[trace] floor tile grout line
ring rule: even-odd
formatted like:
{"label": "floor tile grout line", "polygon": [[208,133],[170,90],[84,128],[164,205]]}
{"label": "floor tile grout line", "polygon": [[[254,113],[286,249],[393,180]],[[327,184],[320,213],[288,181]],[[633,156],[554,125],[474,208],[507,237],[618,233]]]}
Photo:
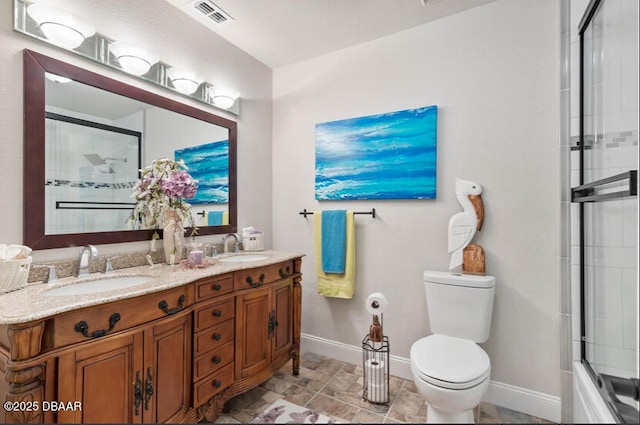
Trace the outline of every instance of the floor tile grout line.
{"label": "floor tile grout line", "polygon": [[398,399],[399,396],[407,381],[406,379],[400,378],[403,382],[394,398],[391,402],[390,401],[389,408],[385,414],[384,417],[385,420],[388,419],[388,416],[392,409],[393,405]]}
{"label": "floor tile grout line", "polygon": [[[323,394],[322,391],[336,375],[346,367],[350,363],[345,363],[342,367],[335,372],[330,378],[319,390],[315,391],[314,396],[302,407],[308,407],[308,404],[319,395],[321,395],[328,398],[345,404],[355,408],[359,410],[363,410],[369,413],[384,417],[382,418],[387,420],[387,416],[390,411],[392,407],[393,403],[390,403],[388,408],[384,415],[382,415],[379,413],[360,406],[340,399],[326,394]],[[403,383],[401,389],[406,381],[403,378]],[[397,399],[398,395],[397,393],[394,401]],[[346,420],[345,418],[340,418]]]}

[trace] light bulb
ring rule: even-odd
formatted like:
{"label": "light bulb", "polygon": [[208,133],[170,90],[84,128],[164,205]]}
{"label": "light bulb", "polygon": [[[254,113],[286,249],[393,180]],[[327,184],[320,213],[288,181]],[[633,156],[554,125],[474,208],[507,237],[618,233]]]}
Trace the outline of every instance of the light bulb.
{"label": "light bulb", "polygon": [[182,93],[189,95],[193,94],[197,90],[201,83],[203,79],[188,71],[175,68],[171,68],[167,71],[167,75],[171,81],[175,89]]}
{"label": "light bulb", "polygon": [[122,69],[129,73],[139,76],[146,74],[155,63],[159,60],[158,56],[136,45],[116,41],[110,44],[110,49],[118,61]]}
{"label": "light bulb", "polygon": [[87,38],[95,34],[95,29],[90,25],[84,22],[76,16],[64,11],[42,3],[38,3],[27,6],[27,14],[34,20],[43,34],[51,43],[67,49],[74,49],[81,45]]}
{"label": "light bulb", "polygon": [[236,101],[238,94],[234,91],[228,88],[219,86],[214,86],[213,88],[212,101],[214,105],[220,108],[225,109],[229,109]]}

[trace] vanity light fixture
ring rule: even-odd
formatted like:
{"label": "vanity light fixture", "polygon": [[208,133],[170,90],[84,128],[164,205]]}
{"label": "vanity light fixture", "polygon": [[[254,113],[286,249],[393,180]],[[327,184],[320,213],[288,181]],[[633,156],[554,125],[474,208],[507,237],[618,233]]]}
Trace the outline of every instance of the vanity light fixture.
{"label": "vanity light fixture", "polygon": [[239,96],[236,92],[226,87],[214,85],[212,89],[212,101],[214,105],[220,108],[224,109],[228,109],[233,106]]}
{"label": "vanity light fixture", "polygon": [[147,73],[154,64],[158,62],[159,58],[156,54],[147,51],[141,47],[133,44],[116,41],[111,43],[110,44],[110,50],[114,55],[123,70],[134,75],[141,76]]}
{"label": "vanity light fixture", "polygon": [[190,95],[196,92],[196,91],[202,82],[204,80],[193,73],[189,71],[184,70],[177,68],[169,68],[167,71],[167,75],[175,89],[184,94]]}
{"label": "vanity light fixture", "polygon": [[[215,85],[191,73],[175,69],[169,64],[160,61],[159,56],[139,46],[126,42],[116,41],[111,37],[96,32],[94,28],[74,15],[58,8],[49,6],[45,0],[14,0],[14,30],[49,44],[54,45],[67,51],[91,60],[102,65],[128,74],[137,78],[191,98],[218,109],[236,115],[240,114],[240,95],[235,91]],[[209,4],[208,0],[201,2]]]}
{"label": "vanity light fixture", "polygon": [[74,49],[78,47],[89,37],[95,34],[95,29],[74,15],[46,4],[40,3],[36,3],[27,6],[27,13],[36,23],[39,29],[43,34],[51,43],[67,49]]}

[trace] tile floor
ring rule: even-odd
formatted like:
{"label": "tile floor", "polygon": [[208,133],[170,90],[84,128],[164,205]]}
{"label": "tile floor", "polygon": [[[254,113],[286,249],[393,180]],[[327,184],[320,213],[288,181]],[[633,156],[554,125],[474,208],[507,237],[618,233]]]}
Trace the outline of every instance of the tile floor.
{"label": "tile floor", "polygon": [[[222,414],[215,423],[249,423],[274,401],[281,398],[332,417],[342,423],[424,423],[426,416],[426,406],[411,380],[407,380],[396,377],[390,377],[390,399],[392,403],[388,406],[370,404],[362,399],[362,367],[306,352],[301,359],[300,375],[292,376],[291,361],[270,379],[254,389],[230,399],[227,404],[228,412]],[[480,423],[530,423],[548,424],[548,421],[522,413],[483,402],[480,406]]]}

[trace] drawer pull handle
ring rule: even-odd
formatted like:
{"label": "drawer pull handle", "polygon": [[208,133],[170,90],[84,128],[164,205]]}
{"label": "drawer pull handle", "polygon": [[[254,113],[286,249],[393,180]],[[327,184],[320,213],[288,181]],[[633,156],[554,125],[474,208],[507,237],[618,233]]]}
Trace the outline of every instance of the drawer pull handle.
{"label": "drawer pull handle", "polygon": [[183,310],[186,299],[185,295],[184,294],[179,297],[178,302],[178,306],[172,309],[168,309],[168,303],[164,300],[160,301],[158,305],[159,310],[160,309],[168,315],[172,315],[177,313]]}
{"label": "drawer pull handle", "polygon": [[109,318],[109,329],[102,329],[89,333],[89,327],[86,321],[81,321],[75,324],[74,329],[76,332],[81,333],[84,337],[89,338],[98,338],[103,336],[107,334],[113,330],[116,324],[121,318],[120,313],[113,313]]}
{"label": "drawer pull handle", "polygon": [[279,274],[282,279],[289,277],[291,274],[290,270],[290,266],[286,266],[285,270],[281,269],[279,269]]}
{"label": "drawer pull handle", "polygon": [[151,372],[151,367],[149,367],[147,371],[147,374],[145,388],[145,410],[149,411],[149,403],[152,396],[154,392],[153,385],[153,380]]}
{"label": "drawer pull handle", "polygon": [[222,315],[222,311],[220,310],[214,310],[213,313],[214,316],[217,317],[221,317]]}
{"label": "drawer pull handle", "polygon": [[213,339],[217,340],[215,341],[220,341],[220,340],[222,336],[222,335],[218,333],[214,333],[213,335]]}
{"label": "drawer pull handle", "polygon": [[213,284],[213,289],[216,291],[220,291],[222,288],[223,287],[219,284],[215,284],[214,286]]}
{"label": "drawer pull handle", "polygon": [[142,385],[142,381],[140,377],[140,371],[136,371],[136,378],[134,394],[135,398],[134,397],[135,415],[139,416],[140,412],[139,409],[142,402],[143,396]]}
{"label": "drawer pull handle", "polygon": [[213,357],[212,361],[214,362],[212,363],[219,364],[221,362],[221,358],[219,356],[215,356],[216,357]]}
{"label": "drawer pull handle", "polygon": [[276,329],[278,326],[278,322],[276,318],[276,313],[274,309],[273,311],[269,313],[268,326],[268,330],[269,338],[273,337],[275,335]]}
{"label": "drawer pull handle", "polygon": [[219,380],[215,380],[213,383],[213,384],[216,388],[220,388],[220,387],[222,384],[223,383]]}
{"label": "drawer pull handle", "polygon": [[255,288],[258,287],[262,286],[266,277],[264,273],[260,275],[259,278],[258,282],[254,282],[252,277],[251,276],[247,276],[246,281],[250,286]]}

